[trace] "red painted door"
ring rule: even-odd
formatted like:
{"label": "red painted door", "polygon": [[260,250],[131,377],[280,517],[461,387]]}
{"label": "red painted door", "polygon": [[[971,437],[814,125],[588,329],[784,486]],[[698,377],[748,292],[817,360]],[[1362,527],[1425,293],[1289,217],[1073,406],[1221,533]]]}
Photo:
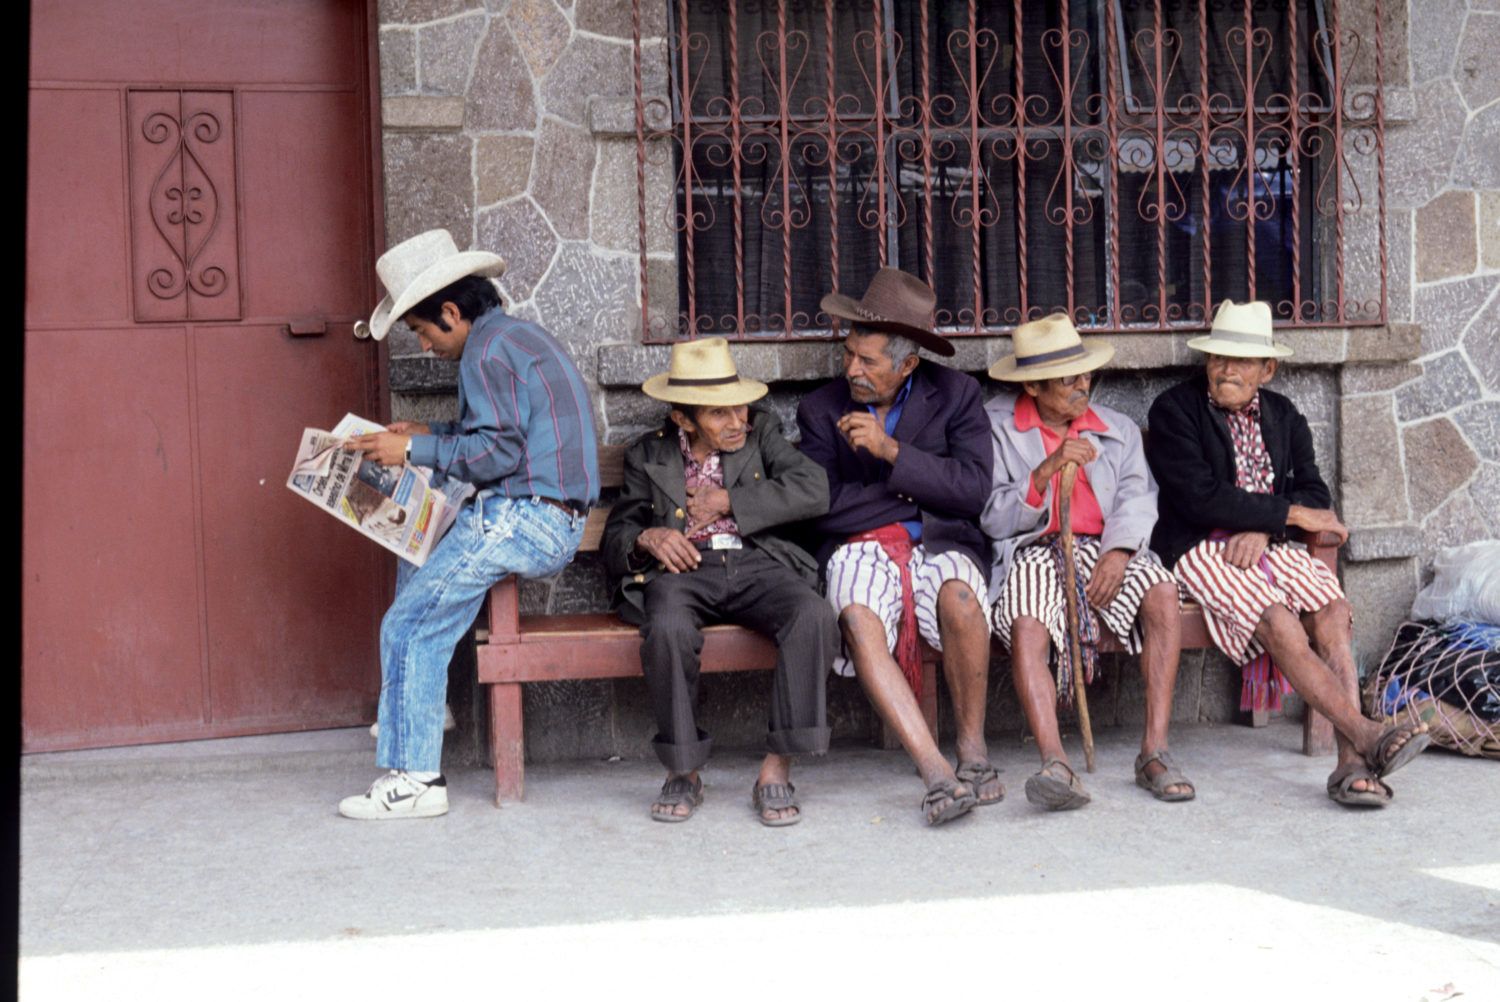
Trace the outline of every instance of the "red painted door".
{"label": "red painted door", "polygon": [[380,417],[382,360],[375,346],[352,338],[352,324],[372,306],[375,192],[370,113],[369,10],[360,0],[40,0],[32,5],[29,121],[23,557],[23,748],[36,751],[350,725],[372,719],[379,682],[377,622],[389,595],[390,558],[283,487],[302,427],[328,427],[348,410]]}

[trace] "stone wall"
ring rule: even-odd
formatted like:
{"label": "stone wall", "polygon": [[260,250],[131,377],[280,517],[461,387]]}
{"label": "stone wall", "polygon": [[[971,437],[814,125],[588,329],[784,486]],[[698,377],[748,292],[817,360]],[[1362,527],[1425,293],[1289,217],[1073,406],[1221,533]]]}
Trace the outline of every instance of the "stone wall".
{"label": "stone wall", "polygon": [[[1319,462],[1355,535],[1344,553],[1344,577],[1358,610],[1357,654],[1366,665],[1381,654],[1437,547],[1500,534],[1500,63],[1500,1],[1386,0],[1388,327],[1285,332],[1298,354],[1277,381],[1313,424]],[[667,349],[640,345],[630,0],[379,0],[387,229],[389,244],[436,225],[449,228],[460,243],[501,253],[510,265],[502,284],[513,311],[538,320],[568,345],[595,394],[596,418],[603,440],[620,443],[661,420],[662,408],[637,392],[640,381],[667,366]],[[528,751],[535,759],[649,753],[650,720],[640,681],[528,686]],[[1200,361],[1179,335],[1114,336],[1118,359],[1100,389],[1100,398],[1142,421],[1149,399]],[[836,372],[835,351],[826,343],[736,347],[742,372],[773,384],[772,403],[789,424],[799,395]],[[398,325],[391,338],[393,410],[398,418],[451,417],[454,364],[423,357],[411,333]],[[705,680],[706,724],[722,742],[754,745],[763,731],[763,678],[724,676]],[[670,157],[653,149],[645,174],[652,300],[675,285]],[[1176,719],[1228,719],[1234,715],[1235,674],[1216,653],[1185,658]],[[606,597],[596,564],[585,558],[553,582],[528,582],[522,592],[526,609],[561,612],[604,608]],[[481,756],[482,706],[473,684],[471,655],[455,660],[450,694],[462,724],[460,751]],[[644,1],[642,74],[647,97],[666,93],[665,2]],[[1104,725],[1138,719],[1140,686],[1130,671],[1104,681],[1094,718]],[[871,732],[875,721],[854,686],[833,685],[830,710],[839,735]],[[1369,234],[1374,201],[1348,240],[1348,267],[1368,281],[1379,265]],[[963,339],[955,364],[976,374],[1009,350],[1008,338]],[[1007,732],[1020,724],[1004,671],[992,687],[991,728]]]}
{"label": "stone wall", "polygon": [[1500,535],[1500,61],[1500,4],[1490,0],[1411,0],[1410,5],[1390,4],[1395,31],[1386,62],[1386,146],[1391,328],[1410,323],[1417,340],[1410,363],[1346,365],[1339,373],[1339,435],[1344,516],[1354,533],[1345,554],[1345,584],[1358,603],[1361,660],[1380,654],[1438,548]]}

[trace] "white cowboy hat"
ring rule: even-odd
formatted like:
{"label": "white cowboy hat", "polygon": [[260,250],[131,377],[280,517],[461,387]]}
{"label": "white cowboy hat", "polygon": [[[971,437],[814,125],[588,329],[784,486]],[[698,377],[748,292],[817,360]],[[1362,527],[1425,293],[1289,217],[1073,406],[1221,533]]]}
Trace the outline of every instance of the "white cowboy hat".
{"label": "white cowboy hat", "polygon": [[391,248],[378,259],[376,266],[378,276],[388,294],[377,306],[368,324],[356,323],[355,336],[383,339],[394,321],[402,317],[425,298],[468,275],[477,275],[493,279],[505,273],[506,264],[499,255],[482,251],[460,252],[450,234],[445,229],[434,229],[415,236]]}
{"label": "white cowboy hat", "polygon": [[764,383],[739,377],[726,340],[722,336],[675,343],[672,348],[669,372],[649,377],[642,385],[642,391],[653,398],[673,403],[703,406],[737,406],[750,403],[764,396],[769,390]]}
{"label": "white cowboy hat", "polygon": [[1238,304],[1226,299],[1220,305],[1214,316],[1210,333],[1187,341],[1188,347],[1202,352],[1225,356],[1251,358],[1278,358],[1294,354],[1291,347],[1275,343],[1273,336],[1271,308],[1267,303],[1260,301]]}
{"label": "white cowboy hat", "polygon": [[989,375],[996,380],[1015,382],[1027,382],[1078,375],[1102,367],[1114,356],[1114,347],[1099,338],[1081,339],[1069,315],[1059,312],[1044,318],[1021,325],[1012,334],[1014,354],[1001,359],[988,368]]}

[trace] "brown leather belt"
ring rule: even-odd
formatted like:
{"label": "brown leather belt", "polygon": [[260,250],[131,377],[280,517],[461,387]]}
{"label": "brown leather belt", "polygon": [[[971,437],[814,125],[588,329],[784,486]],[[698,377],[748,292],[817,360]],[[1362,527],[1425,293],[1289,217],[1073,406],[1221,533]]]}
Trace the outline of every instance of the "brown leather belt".
{"label": "brown leather belt", "polygon": [[536,500],[545,503],[558,509],[572,516],[580,516],[586,514],[586,509],[573,505],[572,503],[561,501],[547,497],[536,496]]}

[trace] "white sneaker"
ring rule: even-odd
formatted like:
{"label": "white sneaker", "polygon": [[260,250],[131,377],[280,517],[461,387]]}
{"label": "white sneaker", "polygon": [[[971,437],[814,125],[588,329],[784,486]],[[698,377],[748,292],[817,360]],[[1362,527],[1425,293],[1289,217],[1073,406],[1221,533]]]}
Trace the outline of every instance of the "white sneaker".
{"label": "white sneaker", "polygon": [[405,771],[393,770],[375,781],[365,794],[344,798],[339,805],[339,813],[345,817],[358,820],[376,820],[437,817],[448,812],[448,801],[445,777],[439,776],[428,784],[412,779]]}
{"label": "white sneaker", "polygon": [[[456,729],[456,722],[450,706],[445,706],[445,716],[443,730],[446,732]],[[369,732],[371,737],[378,739],[379,731],[379,724],[378,721],[370,726]]]}

